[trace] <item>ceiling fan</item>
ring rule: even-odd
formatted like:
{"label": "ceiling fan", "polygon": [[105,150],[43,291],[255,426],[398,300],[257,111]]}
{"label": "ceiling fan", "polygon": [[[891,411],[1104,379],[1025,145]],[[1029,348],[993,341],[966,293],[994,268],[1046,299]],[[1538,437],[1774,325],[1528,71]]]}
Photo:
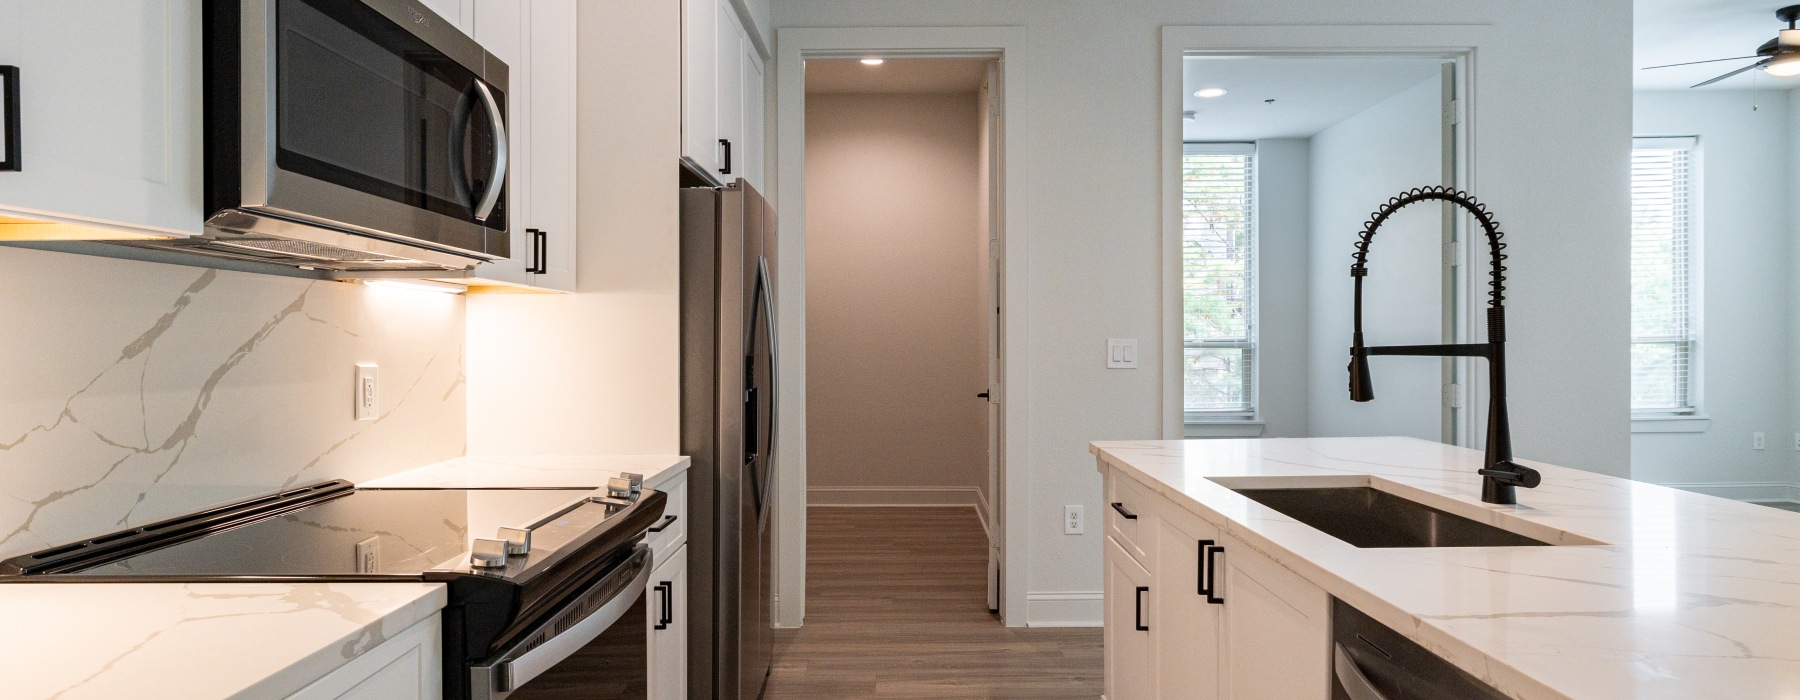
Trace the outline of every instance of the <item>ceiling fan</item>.
{"label": "ceiling fan", "polygon": [[1691,86],[1696,88],[1712,84],[1756,68],[1761,68],[1770,75],[1784,77],[1800,75],[1800,29],[1796,29],[1796,22],[1800,20],[1800,5],[1785,6],[1775,12],[1776,17],[1787,24],[1787,28],[1779,32],[1777,37],[1766,42],[1757,49],[1755,55],[1690,62],[1647,67],[1646,70],[1715,62],[1760,59],[1753,63]]}

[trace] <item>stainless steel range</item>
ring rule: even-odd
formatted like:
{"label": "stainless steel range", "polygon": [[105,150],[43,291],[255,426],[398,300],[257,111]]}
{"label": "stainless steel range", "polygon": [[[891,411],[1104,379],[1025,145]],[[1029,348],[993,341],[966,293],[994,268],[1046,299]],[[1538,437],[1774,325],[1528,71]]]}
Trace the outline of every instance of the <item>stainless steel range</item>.
{"label": "stainless steel range", "polygon": [[[225,504],[186,515],[0,561],[0,582],[342,582],[425,581],[447,583],[449,603],[443,612],[445,697],[463,699],[644,698],[647,678],[646,585],[654,566],[651,549],[642,542],[646,529],[660,521],[667,497],[628,475],[595,492],[428,489],[410,490],[359,489],[346,480],[324,482]],[[497,513],[533,513],[489,538],[469,527]],[[557,499],[561,504],[544,511],[545,498]]]}

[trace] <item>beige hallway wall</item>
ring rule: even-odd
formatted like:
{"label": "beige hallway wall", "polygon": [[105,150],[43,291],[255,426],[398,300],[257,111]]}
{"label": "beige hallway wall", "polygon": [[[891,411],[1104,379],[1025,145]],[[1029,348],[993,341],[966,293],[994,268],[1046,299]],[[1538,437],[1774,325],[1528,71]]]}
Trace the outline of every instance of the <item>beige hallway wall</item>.
{"label": "beige hallway wall", "polygon": [[809,502],[818,503],[969,503],[987,484],[986,403],[975,395],[987,388],[986,337],[981,308],[980,150],[977,94],[812,94],[806,103],[807,433]]}

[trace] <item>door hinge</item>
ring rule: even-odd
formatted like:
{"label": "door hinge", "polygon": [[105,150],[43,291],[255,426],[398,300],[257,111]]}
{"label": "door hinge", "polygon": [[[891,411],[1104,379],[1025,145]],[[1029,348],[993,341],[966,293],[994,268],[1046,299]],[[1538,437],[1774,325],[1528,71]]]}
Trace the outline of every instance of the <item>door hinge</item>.
{"label": "door hinge", "polygon": [[1463,256],[1463,248],[1461,240],[1454,242],[1443,244],[1443,265],[1447,267],[1456,267],[1460,266]]}
{"label": "door hinge", "polygon": [[1443,386],[1443,403],[1446,408],[1462,408],[1463,404],[1462,393],[1460,384],[1447,384]]}
{"label": "door hinge", "polygon": [[1453,99],[1443,104],[1443,117],[1444,123],[1451,125],[1456,125],[1462,123],[1462,104],[1460,99]]}

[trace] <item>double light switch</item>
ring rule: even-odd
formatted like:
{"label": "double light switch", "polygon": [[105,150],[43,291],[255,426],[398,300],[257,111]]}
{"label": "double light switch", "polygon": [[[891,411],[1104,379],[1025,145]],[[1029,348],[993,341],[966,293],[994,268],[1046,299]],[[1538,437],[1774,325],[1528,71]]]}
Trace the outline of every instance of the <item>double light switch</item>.
{"label": "double light switch", "polygon": [[1136,339],[1107,339],[1107,362],[1106,367],[1110,369],[1133,369],[1138,367],[1137,344]]}

